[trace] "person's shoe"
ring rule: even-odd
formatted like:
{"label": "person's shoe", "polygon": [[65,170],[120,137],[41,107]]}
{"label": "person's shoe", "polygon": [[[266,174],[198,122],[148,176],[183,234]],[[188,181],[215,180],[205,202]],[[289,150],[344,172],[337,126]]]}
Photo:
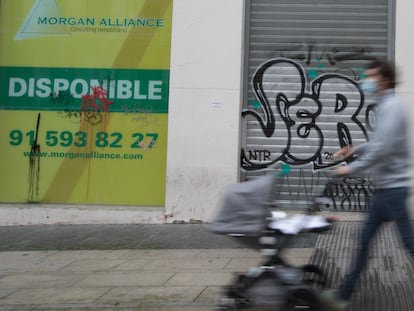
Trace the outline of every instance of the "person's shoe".
{"label": "person's shoe", "polygon": [[344,310],[349,306],[350,302],[350,301],[347,300],[340,297],[339,296],[335,290],[326,290],[328,291],[323,291],[320,296],[320,299],[323,303],[337,311]]}

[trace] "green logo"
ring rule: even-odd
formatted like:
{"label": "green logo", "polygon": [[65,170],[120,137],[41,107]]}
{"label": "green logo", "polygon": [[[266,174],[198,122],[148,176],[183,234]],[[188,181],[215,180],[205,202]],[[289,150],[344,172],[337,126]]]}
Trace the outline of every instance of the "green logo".
{"label": "green logo", "polygon": [[58,4],[56,0],[36,0],[36,1],[28,15],[17,33],[14,40],[18,40],[31,39],[51,35],[66,35],[70,34],[70,32],[66,25],[56,25],[37,23],[45,16],[62,16],[61,11]]}

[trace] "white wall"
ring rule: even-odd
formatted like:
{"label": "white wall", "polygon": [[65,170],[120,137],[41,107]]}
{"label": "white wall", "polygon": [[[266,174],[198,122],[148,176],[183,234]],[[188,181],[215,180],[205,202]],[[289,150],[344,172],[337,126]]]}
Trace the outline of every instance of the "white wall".
{"label": "white wall", "polygon": [[[404,100],[406,105],[407,105],[410,116],[410,120],[414,120],[414,65],[413,61],[414,49],[414,44],[412,38],[412,32],[414,28],[414,2],[411,0],[396,0],[396,32],[395,53],[395,57],[400,83],[397,90]],[[413,122],[410,122],[411,130],[412,154],[414,157],[414,127]],[[412,196],[411,211],[412,216],[414,216],[414,196]],[[412,167],[413,175],[414,177],[414,167]]]}
{"label": "white wall", "polygon": [[[396,62],[400,76],[400,81],[401,83],[398,89],[401,94],[412,103],[414,98],[414,67],[413,63],[414,47],[412,36],[412,32],[414,28],[414,2],[411,0],[397,0],[396,13],[396,33],[395,56]],[[410,110],[414,111],[414,106],[411,105],[412,109]]]}
{"label": "white wall", "polygon": [[196,219],[207,221],[213,214],[224,185],[237,181],[239,169],[239,126],[241,111],[241,76],[243,56],[244,14],[243,0],[212,0],[206,1],[184,0],[174,0],[172,53],[169,116],[169,137],[167,169],[167,189],[166,212],[172,217],[167,221]]}

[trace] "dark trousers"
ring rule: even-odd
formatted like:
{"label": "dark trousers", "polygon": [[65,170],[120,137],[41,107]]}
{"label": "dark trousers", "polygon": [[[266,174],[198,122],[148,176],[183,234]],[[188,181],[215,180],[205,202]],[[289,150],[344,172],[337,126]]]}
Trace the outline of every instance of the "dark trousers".
{"label": "dark trousers", "polygon": [[354,260],[351,273],[347,275],[339,290],[339,295],[344,299],[349,299],[362,271],[365,267],[368,259],[369,245],[382,223],[390,221],[395,221],[402,241],[405,247],[413,259],[414,257],[414,239],[413,232],[407,209],[407,204],[409,193],[409,188],[391,188],[389,189],[377,189],[374,194],[371,202],[372,204],[368,217],[362,229],[357,254]]}

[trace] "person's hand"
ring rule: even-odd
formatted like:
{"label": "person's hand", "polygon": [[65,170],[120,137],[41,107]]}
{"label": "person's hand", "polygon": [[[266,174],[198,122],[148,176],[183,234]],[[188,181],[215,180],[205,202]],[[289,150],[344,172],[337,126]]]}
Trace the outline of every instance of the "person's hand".
{"label": "person's hand", "polygon": [[352,155],[354,152],[354,148],[351,146],[346,146],[342,148],[335,153],[334,152],[333,159],[335,160],[339,158],[343,158],[345,159]]}
{"label": "person's hand", "polygon": [[349,175],[351,172],[349,167],[347,166],[340,166],[335,169],[335,173],[340,176],[345,175]]}

